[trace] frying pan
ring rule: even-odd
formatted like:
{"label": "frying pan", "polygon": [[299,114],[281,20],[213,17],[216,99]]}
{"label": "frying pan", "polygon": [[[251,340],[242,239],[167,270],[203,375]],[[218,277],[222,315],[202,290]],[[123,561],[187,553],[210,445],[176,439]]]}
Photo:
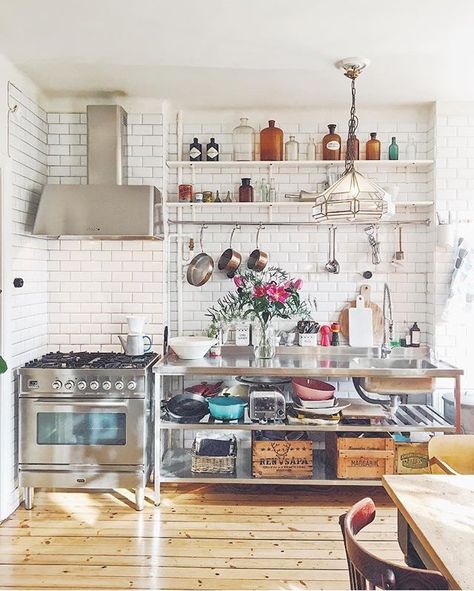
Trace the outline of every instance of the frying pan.
{"label": "frying pan", "polygon": [[231,233],[229,247],[222,254],[219,259],[218,264],[218,269],[227,273],[231,278],[240,265],[241,261],[241,254],[232,248],[232,243],[234,234],[236,230],[240,229],[240,225],[236,225],[233,229]]}
{"label": "frying pan", "polygon": [[268,262],[269,258],[268,254],[263,251],[259,249],[259,237],[260,231],[265,227],[261,224],[260,224],[257,231],[256,242],[256,249],[254,249],[250,255],[247,263],[247,267],[252,270],[258,271],[262,271],[266,266]]}
{"label": "frying pan", "polygon": [[214,262],[212,258],[203,251],[203,243],[202,239],[204,230],[208,226],[202,225],[200,233],[200,244],[201,252],[192,259],[187,270],[187,280],[190,285],[197,287],[204,285],[210,278],[214,269]]}
{"label": "frying pan", "polygon": [[165,407],[169,417],[174,421],[181,423],[190,423],[199,422],[209,411],[208,404],[205,398],[195,393],[186,393],[176,395],[168,400]]}

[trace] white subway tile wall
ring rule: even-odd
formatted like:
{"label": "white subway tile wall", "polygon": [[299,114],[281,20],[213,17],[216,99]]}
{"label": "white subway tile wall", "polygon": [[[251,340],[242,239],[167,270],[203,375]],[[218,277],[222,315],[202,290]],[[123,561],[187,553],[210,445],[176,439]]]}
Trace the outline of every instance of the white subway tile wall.
{"label": "white subway tile wall", "polygon": [[[166,300],[164,243],[156,241],[119,241],[62,240],[50,242],[49,279],[49,347],[60,350],[84,350],[119,351],[121,347],[117,335],[127,333],[126,315],[141,314],[147,317],[146,331],[152,338],[156,350],[161,342],[166,308]],[[48,120],[52,130],[49,139],[49,182],[62,183],[87,183],[87,118],[85,113],[48,113]],[[128,173],[128,184],[151,184],[161,189],[163,182],[163,120],[161,114],[128,114]]]}

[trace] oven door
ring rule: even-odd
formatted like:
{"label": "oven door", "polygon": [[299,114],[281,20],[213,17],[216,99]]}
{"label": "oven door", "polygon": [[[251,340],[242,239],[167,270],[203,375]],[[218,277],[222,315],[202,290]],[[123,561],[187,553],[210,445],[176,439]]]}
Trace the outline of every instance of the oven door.
{"label": "oven door", "polygon": [[145,398],[131,399],[88,399],[76,400],[56,398],[20,398],[20,464],[33,464],[66,465],[71,464],[89,466],[142,465],[144,463],[146,435],[146,402]]}

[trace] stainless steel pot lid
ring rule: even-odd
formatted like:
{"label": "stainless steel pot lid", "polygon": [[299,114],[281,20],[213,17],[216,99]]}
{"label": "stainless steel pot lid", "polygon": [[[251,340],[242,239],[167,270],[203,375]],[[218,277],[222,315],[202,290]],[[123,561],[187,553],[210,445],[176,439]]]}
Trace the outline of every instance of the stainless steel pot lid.
{"label": "stainless steel pot lid", "polygon": [[292,379],[287,377],[269,376],[237,376],[236,379],[239,382],[247,385],[274,386],[283,384],[287,384],[291,383]]}

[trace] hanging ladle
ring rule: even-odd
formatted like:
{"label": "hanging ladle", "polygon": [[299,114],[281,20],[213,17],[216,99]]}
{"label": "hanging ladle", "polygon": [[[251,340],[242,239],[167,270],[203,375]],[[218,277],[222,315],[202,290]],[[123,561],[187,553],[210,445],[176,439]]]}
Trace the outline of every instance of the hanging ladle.
{"label": "hanging ladle", "polygon": [[334,274],[338,274],[340,271],[340,265],[336,258],[336,227],[332,225],[329,229],[329,259],[325,266],[325,270],[330,273]]}

